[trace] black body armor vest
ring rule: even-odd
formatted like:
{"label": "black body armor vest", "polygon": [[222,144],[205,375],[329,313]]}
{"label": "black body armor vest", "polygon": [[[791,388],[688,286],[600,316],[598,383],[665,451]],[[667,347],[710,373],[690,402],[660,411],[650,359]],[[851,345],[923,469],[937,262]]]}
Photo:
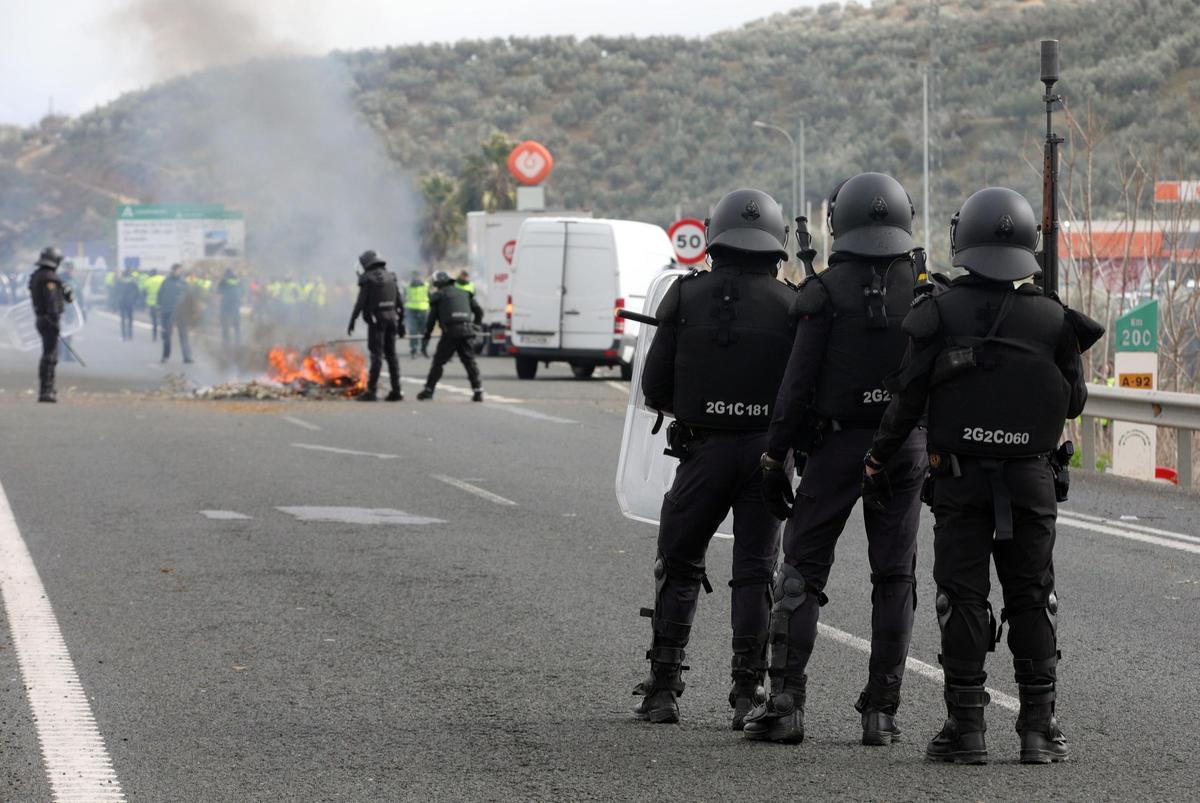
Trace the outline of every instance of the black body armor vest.
{"label": "black body armor vest", "polygon": [[384,269],[375,269],[364,272],[360,279],[360,284],[365,290],[364,313],[368,314],[374,318],[393,321],[398,320],[397,310],[399,303],[400,295],[395,274]]}
{"label": "black body armor vest", "polygon": [[742,271],[734,267],[722,267],[706,272],[699,272],[680,278],[667,294],[678,294],[671,318],[662,324],[675,323],[676,334],[674,414],[679,421],[696,427],[733,430],[765,430],[769,425],[773,405],[789,358],[796,328],[790,311],[795,292],[766,271]]}
{"label": "black body armor vest", "polygon": [[1063,331],[1065,311],[1060,302],[1042,295],[1030,284],[1014,290],[1006,283],[956,283],[927,302],[937,304],[942,348],[933,365],[929,394],[929,446],[956,454],[998,458],[1033,456],[1055,450],[1063,430],[1072,388],[1054,359]]}
{"label": "black body armor vest", "polygon": [[900,364],[907,344],[907,337],[901,330],[901,324],[911,307],[917,279],[914,263],[906,256],[870,262],[857,260],[839,263],[808,281],[818,283],[827,295],[826,310],[832,320],[812,406],[819,415],[833,420],[878,424],[891,397],[884,387],[884,378],[896,370]]}
{"label": "black body armor vest", "polygon": [[466,337],[471,335],[474,315],[471,305],[471,294],[454,285],[449,285],[437,290],[438,302],[438,320],[443,334],[455,337]]}
{"label": "black body armor vest", "polygon": [[41,267],[33,272],[28,283],[32,306],[36,315],[50,317],[56,320],[62,315],[65,307],[65,297],[62,280],[52,268]]}

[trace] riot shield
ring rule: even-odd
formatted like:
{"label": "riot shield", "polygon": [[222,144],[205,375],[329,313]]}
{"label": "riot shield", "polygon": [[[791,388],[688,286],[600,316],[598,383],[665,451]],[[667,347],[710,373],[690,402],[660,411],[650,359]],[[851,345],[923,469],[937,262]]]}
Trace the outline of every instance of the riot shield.
{"label": "riot shield", "polygon": [[[4,313],[3,318],[8,337],[14,348],[23,351],[40,349],[42,344],[41,337],[36,328],[36,316],[31,301],[27,299],[8,308]],[[80,331],[84,324],[84,317],[76,301],[64,306],[64,311],[59,321],[60,337],[68,337]]]}
{"label": "riot shield", "polygon": [[[652,431],[660,413],[646,406],[641,384],[643,366],[656,330],[655,326],[641,325],[639,329],[633,362],[633,369],[616,477],[616,494],[623,515],[636,521],[658,525],[664,495],[672,484],[678,460],[663,453],[667,447],[666,428],[672,417],[666,415],[657,434]],[[643,314],[653,316],[667,291],[677,278],[688,273],[683,270],[667,270],[655,278],[648,289]],[[732,513],[718,528],[718,535],[732,536]]]}

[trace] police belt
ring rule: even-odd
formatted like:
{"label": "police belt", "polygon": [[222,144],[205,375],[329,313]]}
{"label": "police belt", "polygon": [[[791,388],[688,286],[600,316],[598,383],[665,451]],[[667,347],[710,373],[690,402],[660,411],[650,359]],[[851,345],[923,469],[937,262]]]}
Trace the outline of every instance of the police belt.
{"label": "police belt", "polygon": [[936,476],[962,477],[961,462],[967,460],[976,462],[987,476],[991,487],[995,527],[995,541],[1007,541],[1013,539],[1013,523],[1011,494],[1004,478],[1004,465],[1009,462],[1049,459],[1050,455],[1044,454],[1010,458],[990,458],[966,455],[958,455],[937,451],[930,451],[930,470]]}

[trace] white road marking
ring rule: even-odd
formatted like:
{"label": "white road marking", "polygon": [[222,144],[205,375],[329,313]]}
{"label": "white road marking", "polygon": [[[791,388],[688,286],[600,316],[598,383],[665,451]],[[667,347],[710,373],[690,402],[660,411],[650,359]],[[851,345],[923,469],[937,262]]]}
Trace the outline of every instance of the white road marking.
{"label": "white road marking", "polygon": [[1127,529],[1128,525],[1118,527],[1072,518],[1061,513],[1058,518],[1058,523],[1076,528],[1127,539],[1166,547],[1196,554],[1200,554],[1200,544],[1195,544],[1184,541],[1147,534]]}
{"label": "white road marking", "polygon": [[281,418],[286,421],[294,425],[313,431],[321,431],[322,427],[295,417],[287,415],[282,415]]}
{"label": "white road marking", "polygon": [[557,424],[577,424],[577,421],[570,419],[547,414],[517,406],[501,406],[496,408],[513,414]]}
{"label": "white road marking", "polygon": [[54,800],[123,801],[125,797],[66,646],[47,595],[27,547],[21,536],[6,495],[0,486],[0,585],[11,633],[34,721],[49,783]]}
{"label": "white road marking", "polygon": [[623,383],[612,380],[606,380],[605,384],[615,389],[624,395],[628,395],[630,391],[629,383]]}
{"label": "white road marking", "polygon": [[251,517],[235,511],[225,510],[201,510],[200,513],[206,517],[213,520],[249,520]]}
{"label": "white road marking", "polygon": [[[818,629],[819,633],[837,642],[870,655],[871,649],[870,641],[822,623],[818,622]],[[944,682],[942,669],[908,656],[906,663],[906,670],[941,684]],[[1008,710],[1015,711],[1019,710],[1019,700],[1010,695],[992,688],[986,688],[993,703]]]}
{"label": "white road marking", "polygon": [[516,506],[517,503],[465,481],[447,476],[438,474],[429,475],[434,479],[468,492],[499,505]]}
{"label": "white road marking", "polygon": [[[473,389],[444,382],[439,382],[436,388],[437,391],[444,391],[452,394],[468,396],[473,395]],[[502,404],[524,404],[525,400],[487,392],[485,388],[485,397],[488,402]],[[402,377],[403,382],[425,386],[425,380],[411,377]]]}
{"label": "white road marking", "polygon": [[313,444],[299,443],[292,443],[291,446],[304,449],[329,452],[333,453],[357,456],[373,457],[381,460],[398,458],[398,455],[367,452]]}
{"label": "white road marking", "polygon": [[303,521],[334,522],[373,525],[387,524],[396,525],[424,525],[445,523],[444,520],[410,514],[405,511],[387,508],[373,509],[367,508],[345,507],[298,506],[276,508]]}
{"label": "white road marking", "polygon": [[1130,524],[1123,521],[1117,521],[1070,511],[1061,510],[1060,514],[1066,516],[1094,523],[1105,524],[1129,530],[1163,536],[1190,542],[1200,544],[1200,537],[1190,535],[1173,531],[1159,529],[1143,525]]}

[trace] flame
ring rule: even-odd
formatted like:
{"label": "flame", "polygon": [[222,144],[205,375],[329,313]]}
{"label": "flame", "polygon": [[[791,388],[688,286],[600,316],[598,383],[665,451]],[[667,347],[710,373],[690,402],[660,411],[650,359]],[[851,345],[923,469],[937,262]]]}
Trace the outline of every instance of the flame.
{"label": "flame", "polygon": [[270,381],[283,385],[293,385],[300,389],[313,385],[326,389],[342,390],[348,396],[360,394],[366,390],[368,377],[366,356],[357,348],[346,345],[335,347],[328,345],[316,345],[303,352],[293,347],[279,346],[271,348],[267,355],[268,366],[267,377]]}

